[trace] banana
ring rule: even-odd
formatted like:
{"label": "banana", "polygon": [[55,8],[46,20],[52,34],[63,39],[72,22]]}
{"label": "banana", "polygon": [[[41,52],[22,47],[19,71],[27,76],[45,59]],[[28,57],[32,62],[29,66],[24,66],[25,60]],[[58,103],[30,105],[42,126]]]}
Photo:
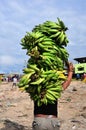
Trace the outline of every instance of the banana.
{"label": "banana", "polygon": [[56,29],[52,28],[51,30],[51,27],[48,31],[52,34],[53,33],[57,33],[59,31]]}
{"label": "banana", "polygon": [[25,85],[29,85],[27,84],[32,80],[27,78],[26,78],[23,83],[24,87]]}
{"label": "banana", "polygon": [[46,37],[44,37],[46,36],[42,37],[36,40],[36,42],[37,44],[43,42]]}
{"label": "banana", "polygon": [[52,56],[47,55],[46,57],[52,61],[56,61],[56,63],[58,59],[57,58],[59,57],[55,56],[52,55]]}
{"label": "banana", "polygon": [[[27,76],[28,74],[26,74],[22,76],[19,82],[20,84],[24,82],[27,78]],[[31,74],[29,74],[29,76],[30,78]]]}
{"label": "banana", "polygon": [[63,74],[59,74],[58,79],[66,80],[66,76]]}
{"label": "banana", "polygon": [[40,106],[41,106],[41,101],[39,100],[37,100],[37,105]]}
{"label": "banana", "polygon": [[60,86],[55,87],[57,86],[55,86],[48,89],[51,91],[60,92],[62,91],[62,87]]}
{"label": "banana", "polygon": [[47,49],[46,48],[42,43],[38,43],[38,46],[43,50]]}
{"label": "banana", "polygon": [[61,47],[60,50],[62,59],[65,61],[67,61],[69,56],[69,54],[66,49]]}
{"label": "banana", "polygon": [[53,47],[53,42],[41,42],[43,43],[39,43],[38,46],[42,49],[46,51],[48,50],[46,49],[51,49],[52,51]]}
{"label": "banana", "polygon": [[36,81],[29,83],[33,85],[38,85],[42,83],[45,79],[46,78],[41,78],[37,79]]}
{"label": "banana", "polygon": [[62,58],[56,57],[57,61],[58,66],[59,65],[62,65],[63,63],[64,62],[60,59]]}
{"label": "banana", "polygon": [[53,62],[51,61],[57,61],[57,58],[51,54],[50,55],[46,54],[48,55],[43,54],[41,57],[45,60],[44,62],[50,66],[51,65],[53,65]]}
{"label": "banana", "polygon": [[19,90],[24,91],[25,91],[26,88],[28,88],[28,85],[26,85],[20,88],[19,89]]}
{"label": "banana", "polygon": [[54,70],[48,70],[43,72],[44,75],[48,75],[54,72],[52,71]]}
{"label": "banana", "polygon": [[58,32],[50,36],[50,38],[52,38],[57,39],[58,37],[61,33],[61,31],[58,31]]}
{"label": "banana", "polygon": [[26,75],[27,74],[31,72],[35,72],[33,69],[29,68],[24,68],[23,71]]}
{"label": "banana", "polygon": [[19,81],[18,86],[20,88],[24,86],[22,82]]}
{"label": "banana", "polygon": [[56,22],[57,28],[56,29],[60,31],[61,30],[62,30],[61,26],[59,25],[58,21]]}
{"label": "banana", "polygon": [[40,84],[39,87],[37,87],[38,94],[40,94],[42,86]]}
{"label": "banana", "polygon": [[41,103],[42,102],[47,105],[48,101],[45,95],[43,99],[41,99]]}
{"label": "banana", "polygon": [[41,74],[42,79],[43,78],[46,78],[48,76],[44,74]]}
{"label": "banana", "polygon": [[65,72],[64,70],[60,71],[61,70],[56,70],[57,75],[62,74]]}
{"label": "banana", "polygon": [[22,87],[18,89],[21,91],[25,91],[25,87]]}
{"label": "banana", "polygon": [[53,66],[53,64],[49,58],[45,58],[45,63],[51,68],[53,68],[52,64]]}
{"label": "banana", "polygon": [[57,54],[57,52],[54,48],[53,46],[50,50],[50,48],[46,48],[44,49],[45,51],[53,54]]}
{"label": "banana", "polygon": [[44,40],[44,42],[53,42],[51,38],[47,37],[45,37]]}
{"label": "banana", "polygon": [[52,95],[55,99],[55,100],[60,97],[61,94],[54,91],[52,91],[48,89],[47,92],[48,93]]}
{"label": "banana", "polygon": [[54,73],[52,73],[48,75],[46,79],[48,81],[52,80],[52,77],[54,77]]}
{"label": "banana", "polygon": [[54,73],[50,73],[52,74],[42,74],[42,75],[45,79],[43,82],[44,85],[45,83],[47,89],[49,86],[48,82],[49,84],[50,80],[51,82],[54,76]]}
{"label": "banana", "polygon": [[55,22],[49,21],[47,21],[43,24],[47,27],[56,28],[57,26]]}
{"label": "banana", "polygon": [[63,35],[63,31],[60,31],[60,33],[57,38],[56,41],[57,39],[59,46],[61,43],[60,44],[61,40],[61,39]]}
{"label": "banana", "polygon": [[47,85],[46,88],[46,89],[50,89],[50,88],[54,87],[54,84],[49,84],[51,85]]}
{"label": "banana", "polygon": [[[23,83],[21,84],[24,85],[25,85],[29,83],[31,79],[30,78],[31,75],[35,73],[33,72],[31,72],[31,73],[23,75],[23,76],[20,80],[19,84]],[[20,86],[21,86],[21,85],[20,84]]]}
{"label": "banana", "polygon": [[63,42],[64,44],[64,41],[65,35],[63,31],[61,31],[60,37],[59,41],[60,39],[60,41],[61,46]]}
{"label": "banana", "polygon": [[52,101],[52,100],[55,101],[56,99],[51,93],[47,92],[46,94],[46,98]]}
{"label": "banana", "polygon": [[28,33],[30,37],[37,39],[43,37],[43,34],[40,32],[31,32],[33,33]]}
{"label": "banana", "polygon": [[66,45],[70,42],[69,41],[65,35],[64,42],[64,46],[68,46]]}
{"label": "banana", "polygon": [[55,55],[51,53],[47,52],[43,52],[43,54],[41,55],[48,57],[46,56],[55,57]]}
{"label": "banana", "polygon": [[50,46],[53,47],[54,43],[55,42],[49,41],[45,41],[41,43],[46,46]]}
{"label": "banana", "polygon": [[29,66],[28,67],[36,71],[40,71],[36,64],[29,64]]}

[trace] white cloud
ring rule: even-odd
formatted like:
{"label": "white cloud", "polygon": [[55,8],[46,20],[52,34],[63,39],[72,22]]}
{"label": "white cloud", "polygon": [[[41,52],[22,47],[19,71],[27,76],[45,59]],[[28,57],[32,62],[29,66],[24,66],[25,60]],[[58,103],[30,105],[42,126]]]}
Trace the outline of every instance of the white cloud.
{"label": "white cloud", "polygon": [[0,56],[0,62],[1,60],[0,64],[8,65],[13,64],[13,58],[11,56],[3,55],[4,56]]}
{"label": "white cloud", "polygon": [[24,60],[19,58],[13,57],[9,55],[4,55],[0,56],[0,65],[7,65],[5,66],[9,65],[12,66],[10,65],[20,64],[24,63]]}

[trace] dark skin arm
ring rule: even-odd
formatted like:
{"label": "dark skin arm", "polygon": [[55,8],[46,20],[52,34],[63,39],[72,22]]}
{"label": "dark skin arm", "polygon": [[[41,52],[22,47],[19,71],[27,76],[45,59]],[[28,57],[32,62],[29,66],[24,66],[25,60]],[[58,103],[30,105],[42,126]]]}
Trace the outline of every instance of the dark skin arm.
{"label": "dark skin arm", "polygon": [[62,84],[63,90],[68,89],[66,88],[70,85],[72,78],[73,74],[73,70],[74,68],[72,63],[69,63],[67,64],[68,68],[68,76],[66,81]]}

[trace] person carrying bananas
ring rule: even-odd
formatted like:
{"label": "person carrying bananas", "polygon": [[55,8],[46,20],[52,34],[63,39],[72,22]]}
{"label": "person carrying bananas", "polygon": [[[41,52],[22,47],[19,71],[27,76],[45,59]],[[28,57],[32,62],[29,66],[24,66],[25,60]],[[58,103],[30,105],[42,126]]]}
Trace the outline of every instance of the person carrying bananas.
{"label": "person carrying bananas", "polygon": [[[60,128],[60,123],[58,119],[58,107],[57,109],[58,105],[58,99],[57,99],[54,104],[50,104],[48,103],[47,105],[43,104],[40,106],[39,107],[35,101],[34,104],[34,121],[32,122],[32,126],[33,130],[59,130]],[[70,84],[72,79],[73,71],[73,65],[72,63],[68,63],[68,75],[66,81],[65,80],[62,84],[63,90],[67,89],[67,88]]]}
{"label": "person carrying bananas", "polygon": [[65,25],[63,21],[60,19],[58,17],[56,22],[50,21],[46,21],[42,24],[36,25],[32,30],[32,32],[27,32],[26,34],[21,40],[22,49],[26,49],[28,53],[26,53],[29,57],[26,68],[22,69],[24,73],[18,85],[21,90],[25,90],[33,101],[34,103],[34,120],[32,123],[32,129],[35,130],[58,130],[60,129],[60,125],[58,119],[58,108],[57,110],[58,104],[58,99],[61,95],[61,92],[67,88],[70,85],[73,73],[73,64],[68,62],[67,68],[68,72],[68,76],[65,76],[64,72],[64,68],[64,64],[67,63],[69,55],[65,47],[68,45],[69,41],[67,37],[66,32],[68,29]]}

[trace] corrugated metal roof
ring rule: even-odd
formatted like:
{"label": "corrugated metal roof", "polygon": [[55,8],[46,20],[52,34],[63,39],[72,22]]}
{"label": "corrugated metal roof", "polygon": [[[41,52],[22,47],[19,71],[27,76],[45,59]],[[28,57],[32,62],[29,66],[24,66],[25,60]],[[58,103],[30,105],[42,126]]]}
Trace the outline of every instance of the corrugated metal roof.
{"label": "corrugated metal roof", "polygon": [[80,63],[86,63],[86,57],[81,57],[79,58],[75,58],[73,59]]}

